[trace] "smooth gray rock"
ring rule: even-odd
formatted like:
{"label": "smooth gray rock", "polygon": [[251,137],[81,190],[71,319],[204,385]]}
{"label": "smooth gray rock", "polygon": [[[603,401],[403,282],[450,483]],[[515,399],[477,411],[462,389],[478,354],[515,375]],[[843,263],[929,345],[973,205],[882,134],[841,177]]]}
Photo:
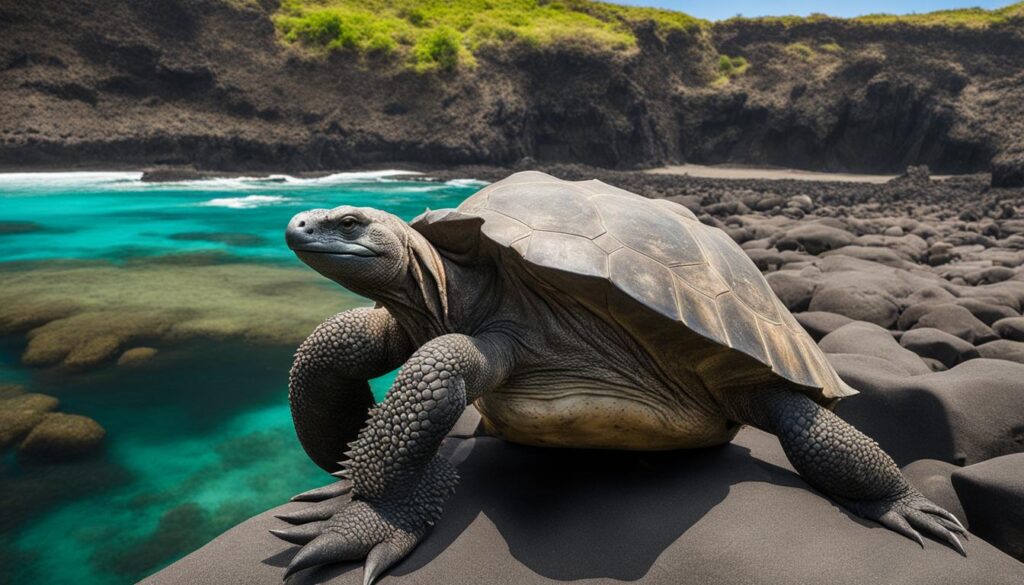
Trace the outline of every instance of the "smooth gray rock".
{"label": "smooth gray rock", "polygon": [[958,305],[946,304],[937,306],[920,317],[912,328],[935,328],[951,334],[973,344],[980,344],[999,339],[993,330],[977,318],[967,309]]}
{"label": "smooth gray rock", "polygon": [[870,323],[855,321],[843,326],[824,337],[818,344],[824,352],[835,354],[854,354],[876,356],[899,366],[906,375],[917,375],[930,373],[931,369],[913,352],[901,346],[888,330]]}
{"label": "smooth gray rock", "polygon": [[800,324],[811,336],[815,341],[819,341],[828,334],[843,326],[853,322],[850,318],[840,314],[823,311],[806,311],[808,312],[796,313],[793,315]]}
{"label": "smooth gray rock", "polygon": [[951,480],[952,474],[963,468],[947,462],[931,459],[921,459],[904,466],[901,470],[911,485],[931,500],[952,513],[959,519],[964,526],[970,528],[969,521],[962,507]]}
{"label": "smooth gray rock", "polygon": [[1024,341],[1024,317],[1017,316],[1005,318],[995,322],[992,327],[996,334],[1003,339],[1014,341]]}
{"label": "smooth gray rock", "polygon": [[839,402],[835,412],[875,440],[901,465],[925,458],[936,459],[960,465],[969,465],[1000,456],[1024,451],[1024,365],[1002,360],[972,359],[946,371],[913,376],[899,375],[897,367],[879,357],[837,353],[828,357],[842,378],[861,394]]}
{"label": "smooth gray rock", "polygon": [[766,279],[774,292],[789,310],[794,312],[806,310],[811,300],[816,286],[812,280],[803,277],[793,271],[776,271],[766,275]]}
{"label": "smooth gray rock", "polygon": [[[707,585],[754,583],[769,585],[820,583],[825,574],[830,585],[862,585],[866,583],[948,585],[974,583],[1017,585],[1024,579],[1024,566],[980,539],[969,539],[966,558],[929,539],[923,547],[875,524],[852,517],[808,486],[791,470],[775,437],[747,428],[729,445],[713,449],[659,453],[615,453],[521,447],[489,438],[468,439],[457,449],[470,452],[460,466],[461,484],[428,539],[381,579],[381,584],[461,584],[526,585],[565,582],[596,584],[630,583],[675,585],[692,581]],[[266,532],[285,525],[272,515],[299,508],[302,504],[287,504],[242,523],[190,555],[141,582],[145,585],[217,584],[222,585],[279,585],[285,567],[297,549]],[[361,584],[361,563],[346,563],[298,573],[289,584]]]}
{"label": "smooth gray rock", "polygon": [[1001,339],[977,346],[977,350],[981,357],[1006,360],[1024,364],[1024,342],[1007,340]]}
{"label": "smooth gray rock", "polygon": [[1024,560],[1024,452],[992,459],[955,471],[952,475],[952,483],[961,501],[963,509],[971,524],[972,530],[1002,550],[1020,560]]}
{"label": "smooth gray rock", "polygon": [[943,331],[933,328],[916,328],[904,333],[899,340],[900,345],[912,351],[919,356],[939,360],[946,368],[950,368],[969,359],[980,357],[978,350],[967,341]]}

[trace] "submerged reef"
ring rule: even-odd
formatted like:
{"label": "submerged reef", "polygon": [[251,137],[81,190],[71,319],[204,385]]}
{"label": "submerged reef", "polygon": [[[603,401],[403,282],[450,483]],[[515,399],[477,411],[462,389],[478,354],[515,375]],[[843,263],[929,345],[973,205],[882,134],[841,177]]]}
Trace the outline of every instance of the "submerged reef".
{"label": "submerged reef", "polygon": [[4,286],[0,293],[0,334],[24,333],[29,341],[22,356],[23,364],[35,366],[61,365],[82,370],[116,360],[126,363],[140,358],[140,346],[163,346],[196,338],[219,339],[236,338],[257,343],[296,345],[326,316],[359,304],[303,269],[234,261],[217,261],[218,257],[183,255],[134,260],[123,264],[104,262],[43,262],[0,265]]}

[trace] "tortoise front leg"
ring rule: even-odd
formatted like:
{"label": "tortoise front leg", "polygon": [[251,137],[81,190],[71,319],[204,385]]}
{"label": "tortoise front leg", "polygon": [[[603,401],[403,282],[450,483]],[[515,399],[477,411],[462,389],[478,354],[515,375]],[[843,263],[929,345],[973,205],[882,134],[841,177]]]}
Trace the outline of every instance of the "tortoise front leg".
{"label": "tortoise front leg", "polygon": [[[411,343],[394,318],[384,309],[360,308],[339,313],[318,326],[297,350],[289,378],[289,400],[296,433],[305,451],[317,465],[329,472],[338,472],[348,444],[355,439],[365,423],[368,411],[375,403],[367,380],[396,369],[414,351]],[[305,494],[296,497],[309,500],[313,495]]]}
{"label": "tortoise front leg", "polygon": [[501,339],[450,334],[433,339],[417,350],[401,369],[385,401],[372,411],[368,424],[359,434],[342,474],[352,479],[352,500],[336,507],[321,504],[313,507],[300,526],[272,532],[282,539],[305,546],[295,555],[286,572],[286,576],[305,568],[335,562],[367,558],[363,582],[370,583],[382,572],[408,554],[424,537],[428,528],[440,515],[442,506],[454,490],[457,476],[451,464],[436,453],[443,439],[469,403],[504,380],[511,368],[510,346]]}
{"label": "tortoise front leg", "polygon": [[893,460],[871,439],[800,392],[785,388],[754,392],[739,391],[725,396],[727,410],[739,422],[752,425],[777,436],[789,460],[806,481],[861,517],[873,520],[923,545],[919,530],[945,542],[962,554],[965,550],[954,533],[966,535],[966,531],[955,516],[929,500],[908,484]]}

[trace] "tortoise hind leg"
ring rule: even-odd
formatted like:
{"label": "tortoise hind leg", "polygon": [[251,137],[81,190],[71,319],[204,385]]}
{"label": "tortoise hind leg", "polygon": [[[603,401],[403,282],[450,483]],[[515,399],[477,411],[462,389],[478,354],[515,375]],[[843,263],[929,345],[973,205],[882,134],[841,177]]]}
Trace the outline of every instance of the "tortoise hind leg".
{"label": "tortoise hind leg", "polygon": [[755,392],[736,392],[725,397],[727,410],[737,420],[776,435],[790,461],[808,483],[831,497],[859,516],[875,521],[923,545],[920,530],[945,543],[964,555],[964,549],[955,534],[967,535],[965,529],[952,514],[930,501],[908,484],[893,460],[871,439],[800,392],[785,387]]}

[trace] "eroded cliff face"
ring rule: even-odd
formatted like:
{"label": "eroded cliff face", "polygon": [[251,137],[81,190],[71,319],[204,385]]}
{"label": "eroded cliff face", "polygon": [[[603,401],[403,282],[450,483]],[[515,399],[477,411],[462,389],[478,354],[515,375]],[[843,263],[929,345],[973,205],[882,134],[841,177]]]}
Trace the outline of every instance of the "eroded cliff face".
{"label": "eroded cliff face", "polygon": [[[266,0],[259,6],[222,0],[71,1],[67,0],[0,3],[0,168],[183,165],[205,169],[307,171],[397,161],[438,165],[474,163],[509,164],[528,156],[543,162],[576,162],[609,167],[649,166],[674,162],[769,164],[811,169],[896,172],[911,164],[928,164],[934,172],[987,171],[995,159],[1012,179],[1024,148],[1024,31],[1018,29],[958,30],[897,25],[879,26],[833,21],[787,25],[760,22],[722,23],[700,33],[661,34],[651,25],[637,25],[638,51],[614,54],[568,44],[540,49],[509,47],[479,52],[477,67],[449,73],[417,74],[383,60],[342,53],[315,55],[280,43],[270,17],[277,3]],[[719,55],[742,56],[751,64],[744,74],[719,78]]]}

